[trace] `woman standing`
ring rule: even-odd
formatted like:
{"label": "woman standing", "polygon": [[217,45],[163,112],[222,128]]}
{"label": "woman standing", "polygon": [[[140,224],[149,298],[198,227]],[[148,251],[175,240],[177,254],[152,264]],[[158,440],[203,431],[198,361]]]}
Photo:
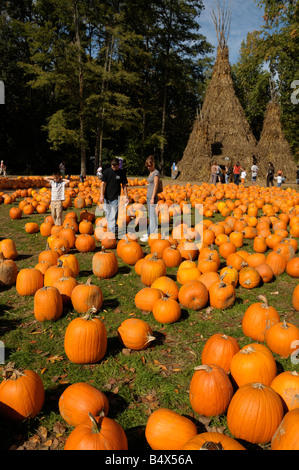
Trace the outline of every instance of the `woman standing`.
{"label": "woman standing", "polygon": [[234,177],[234,184],[239,185],[240,181],[240,176],[242,169],[239,162],[237,162],[234,167],[233,171]]}
{"label": "woman standing", "polygon": [[268,166],[267,177],[267,187],[272,186],[274,186],[274,176],[275,170],[272,162],[269,162]]}
{"label": "woman standing", "polygon": [[158,201],[158,192],[160,177],[160,172],[156,169],[154,157],[151,155],[145,160],[145,165],[149,171],[148,183],[147,194],[147,203],[149,220],[149,224],[147,234],[144,234],[140,240],[143,242],[147,242],[149,235],[157,232],[158,228],[158,217],[156,211],[156,205]]}

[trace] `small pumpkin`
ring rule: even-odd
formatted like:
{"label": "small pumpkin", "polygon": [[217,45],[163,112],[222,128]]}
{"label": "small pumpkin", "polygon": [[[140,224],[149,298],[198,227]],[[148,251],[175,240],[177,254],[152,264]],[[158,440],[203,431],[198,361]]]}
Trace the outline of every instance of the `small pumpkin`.
{"label": "small pumpkin", "polygon": [[282,322],[278,322],[272,325],[267,330],[265,336],[266,343],[270,350],[284,358],[288,357],[298,349],[299,341],[299,328],[295,325],[289,322],[284,319]]}
{"label": "small pumpkin", "polygon": [[266,333],[269,328],[273,325],[280,322],[280,318],[278,312],[274,307],[270,306],[266,297],[261,295],[257,297],[262,301],[260,302],[256,302],[250,305],[246,310],[243,316],[242,323],[242,329],[245,336],[249,337],[256,341],[264,342]]}
{"label": "small pumpkin", "polygon": [[156,253],[153,253],[151,257],[145,258],[141,266],[141,282],[147,286],[151,286],[155,280],[162,276],[166,276],[166,266],[163,260],[157,257]]}
{"label": "small pumpkin", "polygon": [[142,350],[146,348],[156,339],[153,335],[152,329],[148,323],[143,320],[135,318],[130,318],[125,320],[124,320],[118,328],[118,337],[119,339],[125,347],[134,350]]}
{"label": "small pumpkin", "polygon": [[224,369],[227,374],[230,370],[231,361],[233,357],[236,353],[240,351],[240,347],[236,338],[225,334],[216,333],[209,338],[206,342],[202,351],[201,360],[202,364],[214,364],[218,365]]}
{"label": "small pumpkin", "polygon": [[186,451],[189,450],[245,450],[247,449],[243,446],[236,440],[220,432],[212,431],[201,433],[192,438],[188,441],[182,446],[182,450]]}
{"label": "small pumpkin", "polygon": [[18,272],[16,280],[16,289],[18,294],[22,296],[27,296],[34,295],[37,290],[43,287],[44,281],[44,277],[42,273],[38,269],[34,268],[23,268]]}
{"label": "small pumpkin", "polygon": [[35,292],[34,299],[34,315],[37,321],[55,321],[62,316],[63,309],[63,304],[62,297],[59,291],[56,287],[50,286],[44,286]]}
{"label": "small pumpkin", "polygon": [[94,254],[92,258],[92,270],[94,275],[101,279],[107,279],[113,277],[118,271],[118,261],[115,253],[111,251],[106,251],[103,247],[102,250]]}
{"label": "small pumpkin", "polygon": [[143,311],[150,312],[152,312],[153,308],[154,305],[156,301],[162,298],[163,294],[163,292],[159,289],[152,287],[145,287],[136,293],[134,300],[136,307]]}
{"label": "small pumpkin", "polygon": [[181,305],[186,308],[194,310],[199,310],[205,307],[208,301],[209,297],[208,290],[204,284],[198,280],[193,280],[182,285],[178,293],[178,299]]}
{"label": "small pumpkin", "polygon": [[210,303],[211,307],[219,309],[227,309],[231,307],[235,302],[236,295],[235,288],[232,284],[226,283],[221,280],[214,282],[210,287],[209,290]]}
{"label": "small pumpkin", "polygon": [[299,376],[298,372],[294,371],[284,371],[279,374],[275,377],[271,383],[271,387],[281,396],[283,403],[285,411],[289,411],[293,409],[299,408]]}
{"label": "small pumpkin", "polygon": [[158,300],[154,303],[152,312],[155,319],[159,322],[165,324],[173,323],[179,320],[181,316],[181,308],[179,304],[176,300],[163,295],[161,299]]}

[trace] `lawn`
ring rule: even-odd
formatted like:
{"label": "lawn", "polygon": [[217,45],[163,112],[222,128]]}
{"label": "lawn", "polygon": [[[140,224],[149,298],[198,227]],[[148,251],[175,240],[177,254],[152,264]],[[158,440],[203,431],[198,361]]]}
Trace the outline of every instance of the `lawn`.
{"label": "lawn", "polygon": [[[192,410],[189,399],[189,386],[195,367],[201,363],[201,352],[206,341],[213,333],[224,333],[237,339],[241,347],[254,342],[244,335],[242,329],[242,319],[245,311],[250,304],[256,302],[260,294],[266,295],[270,305],[276,308],[282,320],[286,314],[288,321],[299,326],[298,314],[291,305],[292,292],[299,281],[284,273],[270,283],[249,290],[238,286],[236,301],[232,308],[225,310],[210,309],[208,305],[200,311],[183,309],[180,320],[172,324],[162,324],[156,321],[152,314],[138,310],[134,302],[135,294],[144,287],[133,266],[126,265],[119,259],[119,271],[112,279],[100,280],[92,273],[92,259],[95,252],[81,253],[74,249],[81,269],[76,281],[85,282],[89,278],[102,289],[104,299],[102,307],[98,314],[107,329],[108,341],[106,356],[98,363],[86,365],[74,364],[68,360],[64,350],[64,335],[69,322],[79,315],[70,305],[64,308],[63,316],[55,322],[37,322],[33,314],[33,296],[20,297],[14,286],[1,289],[0,304],[0,334],[5,346],[5,363],[12,362],[19,368],[34,370],[42,379],[46,394],[45,405],[36,418],[18,424],[0,420],[1,441],[0,449],[63,449],[65,441],[72,429],[60,416],[58,405],[59,398],[67,386],[79,382],[85,382],[93,385],[105,393],[109,400],[109,416],[117,421],[124,429],[128,439],[129,451],[149,450],[144,433],[148,418],[153,411],[162,407],[171,409],[194,420],[200,432],[206,429],[217,429],[229,435],[225,414],[210,418],[199,416]],[[46,248],[46,238],[39,233],[27,234],[24,229],[25,223],[33,221],[41,225],[46,215],[35,213],[18,220],[11,220],[9,216],[10,204],[0,204],[0,239],[9,238],[14,240],[18,253],[16,262],[19,269],[36,266],[39,253]],[[122,321],[131,317],[141,318],[150,324],[156,339],[149,347],[141,351],[133,351],[123,347],[118,338],[117,329]],[[299,369],[290,359],[284,359],[274,354],[279,372]],[[252,240],[245,240],[243,249],[252,252]],[[168,269],[167,275],[176,280],[177,268]],[[212,220],[220,220],[221,216],[216,213]],[[149,247],[144,244],[144,252],[149,253]],[[100,250],[100,242],[96,242],[96,251]],[[95,204],[87,210],[95,211]],[[71,207],[75,211],[79,215],[81,210]],[[267,449],[268,445],[256,447]],[[12,206],[19,205],[17,199]],[[226,260],[221,259],[223,267]]]}

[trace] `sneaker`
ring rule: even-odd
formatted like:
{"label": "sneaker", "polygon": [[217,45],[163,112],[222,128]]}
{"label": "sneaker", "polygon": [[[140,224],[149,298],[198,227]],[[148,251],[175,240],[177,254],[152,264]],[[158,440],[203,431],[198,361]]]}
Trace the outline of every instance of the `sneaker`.
{"label": "sneaker", "polygon": [[142,242],[147,242],[148,240],[148,235],[146,234],[144,235],[140,238],[141,243]]}

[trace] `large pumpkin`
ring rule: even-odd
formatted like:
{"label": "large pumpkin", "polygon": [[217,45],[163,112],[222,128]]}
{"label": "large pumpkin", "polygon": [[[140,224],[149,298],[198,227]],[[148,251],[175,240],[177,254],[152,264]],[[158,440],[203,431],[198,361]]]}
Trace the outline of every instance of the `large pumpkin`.
{"label": "large pumpkin", "polygon": [[245,346],[237,353],[233,357],[231,363],[231,375],[233,379],[239,387],[246,383],[255,382],[260,382],[268,386],[269,386],[277,373],[276,363],[272,353],[265,345],[257,343],[252,343],[252,344]]}
{"label": "large pumpkin", "polygon": [[34,297],[34,315],[37,321],[55,321],[62,316],[63,309],[63,303],[61,294],[57,288],[52,286],[44,286],[36,291]]}
{"label": "large pumpkin", "polygon": [[193,450],[246,450],[246,448],[234,439],[220,432],[213,431],[211,432],[204,432],[199,434],[192,438],[183,445],[182,450],[186,451]]}
{"label": "large pumpkin", "polygon": [[102,251],[98,252],[93,255],[92,262],[92,270],[94,275],[101,279],[107,279],[113,277],[117,273],[118,269],[118,263],[117,258],[114,252],[107,251],[102,247]]}
{"label": "large pumpkin", "polygon": [[227,374],[230,370],[231,361],[233,357],[240,349],[240,347],[236,338],[229,336],[225,334],[216,333],[209,338],[206,342],[203,349],[201,359],[202,364],[214,364],[218,365],[224,369]]}
{"label": "large pumpkin", "polygon": [[298,350],[299,340],[299,328],[295,325],[288,322],[284,320],[273,325],[267,330],[265,335],[266,343],[270,350],[275,353],[283,357],[289,357],[293,353],[294,353]]}
{"label": "large pumpkin", "polygon": [[181,305],[186,308],[194,310],[199,310],[205,307],[208,301],[209,297],[208,290],[204,284],[198,280],[193,280],[181,286],[178,295],[178,299]]}
{"label": "large pumpkin", "polygon": [[94,317],[95,309],[91,309],[83,316],[72,320],[69,324],[65,332],[64,345],[65,352],[69,360],[74,363],[81,364],[89,364],[98,362],[104,357],[107,347],[107,336],[106,327],[99,318]]}
{"label": "large pumpkin", "polygon": [[299,407],[286,413],[279,425],[271,440],[271,450],[299,450]]}
{"label": "large pumpkin", "polygon": [[76,285],[71,294],[71,301],[74,308],[78,313],[86,313],[90,308],[94,307],[99,311],[103,303],[103,295],[102,291],[100,287],[92,284],[92,279],[89,277],[85,284],[80,284]]}
{"label": "large pumpkin", "polygon": [[22,296],[34,295],[37,290],[43,287],[44,281],[44,277],[41,272],[37,269],[33,268],[24,268],[19,271],[16,280],[16,289],[18,294]]}
{"label": "large pumpkin", "polygon": [[22,421],[29,418],[33,418],[39,413],[43,406],[45,398],[45,393],[43,383],[39,375],[35,372],[31,370],[19,370],[14,368],[14,364],[9,363],[4,370],[4,379],[0,385],[0,414],[10,420],[17,421]]}
{"label": "large pumpkin", "polygon": [[163,260],[156,257],[158,256],[154,252],[151,257],[145,258],[141,266],[141,282],[147,286],[151,286],[155,280],[161,277],[166,275],[166,266]]}
{"label": "large pumpkin", "polygon": [[227,424],[230,431],[234,438],[244,440],[256,444],[264,444],[270,442],[284,415],[282,402],[280,396],[272,388],[261,383],[253,383],[247,383],[241,386],[235,393],[230,402],[227,413]]}
{"label": "large pumpkin", "polygon": [[159,408],[152,413],[148,419],[145,430],[145,437],[151,449],[156,450],[181,450],[183,445],[189,440],[197,435],[197,429],[195,424],[189,419],[172,410],[164,408]]}
{"label": "large pumpkin", "polygon": [[195,367],[195,372],[193,375],[190,383],[189,392],[190,403],[193,410],[197,413],[208,417],[217,415],[225,412],[233,395],[233,387],[225,371],[220,366],[213,364],[207,364]]}
{"label": "large pumpkin", "polygon": [[94,417],[89,412],[89,419],[75,427],[67,439],[64,450],[123,450],[128,450],[128,445],[125,433],[122,427],[114,420],[105,416],[103,412],[100,416]]}
{"label": "large pumpkin", "polygon": [[268,304],[268,299],[264,296],[258,296],[261,302],[257,302],[250,305],[246,310],[243,317],[242,321],[242,325],[243,333],[248,337],[252,338],[253,340],[262,342],[265,340],[265,336],[266,332],[271,326],[280,321],[279,315],[276,309]]}
{"label": "large pumpkin", "polygon": [[78,382],[67,387],[59,398],[58,407],[59,405],[59,411],[63,419],[71,426],[76,426],[85,422],[88,418],[88,413],[90,413],[94,416],[99,416],[102,411],[107,415],[109,408],[109,401],[105,394],[94,386],[90,384],[82,382]]}
{"label": "large pumpkin", "polygon": [[136,307],[143,311],[150,312],[152,312],[153,308],[154,305],[156,301],[162,298],[163,294],[163,292],[159,289],[152,287],[145,287],[136,293],[134,300]]}

